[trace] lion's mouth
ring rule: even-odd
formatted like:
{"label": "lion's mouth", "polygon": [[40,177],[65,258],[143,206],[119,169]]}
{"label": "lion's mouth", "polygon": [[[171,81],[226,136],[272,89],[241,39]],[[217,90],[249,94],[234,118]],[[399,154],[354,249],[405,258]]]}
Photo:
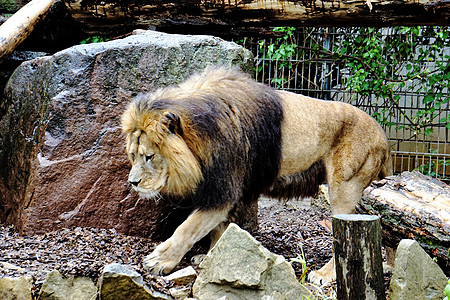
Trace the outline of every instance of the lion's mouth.
{"label": "lion's mouth", "polygon": [[166,177],[164,177],[164,179],[159,178],[158,180],[154,180],[148,181],[144,184],[148,187],[143,187],[139,185],[133,187],[135,191],[137,191],[143,199],[144,198],[149,199],[153,199],[157,201],[161,199],[161,191],[163,188],[166,182]]}
{"label": "lion's mouth", "polygon": [[158,199],[161,197],[159,192],[157,190],[144,188],[140,187],[133,187],[135,191],[136,191],[139,193],[140,197],[147,199]]}

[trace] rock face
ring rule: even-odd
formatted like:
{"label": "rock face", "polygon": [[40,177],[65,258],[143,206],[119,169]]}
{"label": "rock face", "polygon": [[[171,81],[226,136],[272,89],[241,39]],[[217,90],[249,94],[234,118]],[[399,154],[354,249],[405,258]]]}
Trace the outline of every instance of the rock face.
{"label": "rock face", "polygon": [[395,265],[390,285],[390,299],[395,300],[423,299],[424,300],[441,300],[443,297],[443,292],[447,282],[447,278],[444,273],[440,268],[425,252],[416,241],[406,239],[401,241],[397,249],[395,261]]}
{"label": "rock face", "polygon": [[0,278],[0,299],[5,300],[31,300],[31,292],[33,284],[33,280],[31,276],[23,276],[25,277],[11,278],[6,277],[4,278]]}
{"label": "rock face", "polygon": [[225,299],[229,300],[250,299],[299,299],[310,294],[307,289],[298,282],[291,266],[282,256],[276,255],[268,251],[247,232],[241,229],[236,224],[230,224],[227,229],[214,247],[208,254],[200,265],[201,270],[193,288],[193,296],[198,299]]}
{"label": "rock face", "polygon": [[[76,46],[47,57],[39,58],[23,63],[12,75],[5,89],[5,96],[0,103],[0,222],[12,224],[24,232],[35,233],[75,226],[114,228],[123,233],[151,236],[161,220],[166,204],[157,205],[149,200],[139,199],[127,183],[127,175],[130,167],[124,149],[124,139],[120,127],[120,116],[130,99],[138,93],[151,91],[163,86],[178,83],[194,72],[199,71],[211,64],[237,66],[246,71],[250,71],[253,64],[252,53],[237,45],[214,37],[172,35],[149,31],[142,31],[124,39],[104,43]],[[164,224],[172,224],[164,231],[171,232],[189,212],[181,211],[170,216],[175,220]]]}
{"label": "rock face", "polygon": [[74,277],[64,278],[59,271],[55,270],[48,274],[41,288],[39,295],[39,300],[86,300],[95,299],[97,293],[97,289],[94,283],[90,278],[84,277],[80,277],[72,278]]}

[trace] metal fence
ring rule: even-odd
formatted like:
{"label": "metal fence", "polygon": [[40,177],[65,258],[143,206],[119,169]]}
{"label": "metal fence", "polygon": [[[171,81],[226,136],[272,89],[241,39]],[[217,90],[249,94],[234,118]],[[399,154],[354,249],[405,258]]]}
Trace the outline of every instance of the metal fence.
{"label": "metal fence", "polygon": [[[379,116],[382,111],[386,116],[383,125],[389,139],[393,156],[394,172],[398,173],[407,170],[420,170],[424,173],[446,180],[450,180],[450,146],[447,145],[450,139],[448,125],[439,120],[450,119],[448,103],[449,98],[448,75],[436,93],[440,93],[441,101],[433,113],[434,125],[432,120],[422,128],[410,126],[411,118],[416,118],[424,108],[431,108],[425,100],[427,93],[417,88],[422,84],[423,79],[413,78],[395,87],[396,108],[392,111],[392,104],[378,95],[354,92],[346,83],[355,72],[339,59],[330,55],[347,40],[356,38],[359,33],[359,28],[301,28],[287,33],[285,27],[283,32],[270,39],[249,38],[241,41],[245,47],[251,49],[255,56],[256,76],[257,80],[282,89],[322,99],[348,102],[362,109],[373,116]],[[446,42],[443,51],[438,49],[439,56],[431,61],[422,62],[418,68],[432,74],[438,61],[447,65],[447,74],[450,73],[448,65],[450,54],[449,37],[444,36]],[[381,28],[374,31],[386,39],[402,33],[406,42],[415,37],[417,45],[418,36],[412,36],[393,28]],[[398,72],[396,79],[405,77],[411,68],[407,59],[393,68],[391,72]],[[420,48],[434,47],[427,36],[419,36]],[[412,55],[420,55],[423,51],[415,48]],[[274,47],[284,46],[274,55]],[[290,45],[295,47],[285,47]]]}

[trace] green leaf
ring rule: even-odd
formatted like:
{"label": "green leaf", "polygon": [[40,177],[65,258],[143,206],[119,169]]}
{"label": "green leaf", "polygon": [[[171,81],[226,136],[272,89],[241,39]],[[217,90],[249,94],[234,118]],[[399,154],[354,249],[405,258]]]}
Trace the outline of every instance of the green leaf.
{"label": "green leaf", "polygon": [[426,104],[427,103],[433,102],[435,98],[434,97],[432,94],[428,94],[424,97],[423,102],[424,103]]}

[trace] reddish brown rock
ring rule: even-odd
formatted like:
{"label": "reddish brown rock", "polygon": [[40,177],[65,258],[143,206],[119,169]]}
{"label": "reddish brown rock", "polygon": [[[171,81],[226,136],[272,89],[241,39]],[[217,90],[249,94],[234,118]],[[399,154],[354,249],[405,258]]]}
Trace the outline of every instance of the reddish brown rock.
{"label": "reddish brown rock", "polygon": [[[14,224],[26,233],[35,233],[75,226],[115,228],[120,232],[145,236],[170,232],[190,211],[181,209],[175,210],[169,203],[156,204],[150,200],[140,199],[127,183],[127,175],[130,167],[124,151],[124,138],[120,128],[120,116],[128,102],[136,94],[181,81],[193,72],[200,70],[210,64],[238,65],[246,71],[252,68],[252,55],[241,47],[214,37],[170,35],[154,32],[142,32],[124,39],[100,44],[82,45],[70,48],[54,55],[25,62],[13,74],[6,88],[6,99],[0,107],[0,217],[1,223]],[[168,224],[161,229],[160,223]]]}

